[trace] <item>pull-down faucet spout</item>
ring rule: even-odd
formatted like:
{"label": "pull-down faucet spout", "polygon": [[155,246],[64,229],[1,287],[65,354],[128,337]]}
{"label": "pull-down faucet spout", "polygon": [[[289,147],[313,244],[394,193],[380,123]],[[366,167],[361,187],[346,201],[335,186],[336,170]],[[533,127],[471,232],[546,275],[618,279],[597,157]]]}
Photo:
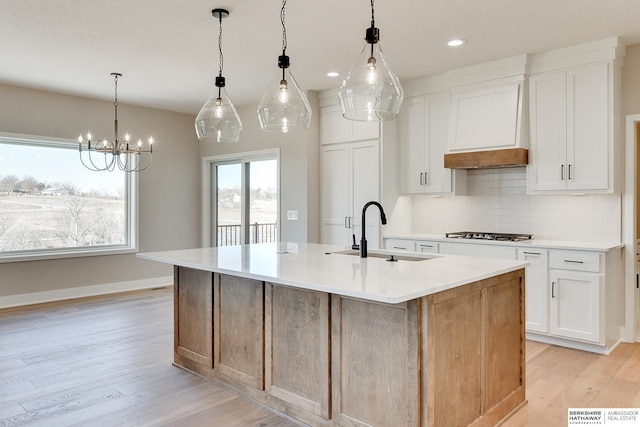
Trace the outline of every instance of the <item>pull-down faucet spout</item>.
{"label": "pull-down faucet spout", "polygon": [[361,224],[362,232],[362,237],[360,241],[360,245],[359,249],[361,258],[367,258],[367,243],[365,235],[366,223],[366,212],[367,208],[371,205],[377,206],[380,211],[381,222],[383,225],[387,223],[385,213],[383,208],[381,204],[375,201],[370,201],[365,204],[362,210],[362,220]]}

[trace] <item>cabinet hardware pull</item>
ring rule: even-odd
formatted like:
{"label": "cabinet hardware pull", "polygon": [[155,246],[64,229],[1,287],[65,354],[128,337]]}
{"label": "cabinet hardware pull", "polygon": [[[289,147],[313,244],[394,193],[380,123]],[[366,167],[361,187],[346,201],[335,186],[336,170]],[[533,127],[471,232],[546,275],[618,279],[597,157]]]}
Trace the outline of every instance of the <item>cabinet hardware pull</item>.
{"label": "cabinet hardware pull", "polygon": [[406,250],[406,247],[393,246],[394,249]]}
{"label": "cabinet hardware pull", "polygon": [[573,165],[569,164],[568,167],[568,178],[569,180],[573,179],[571,177],[571,166]]}
{"label": "cabinet hardware pull", "polygon": [[348,222],[350,230],[351,229],[353,224],[352,223],[353,217],[347,217],[349,218]]}
{"label": "cabinet hardware pull", "polygon": [[581,261],[571,260],[566,260],[565,258],[564,262],[569,263],[583,264],[585,262]]}
{"label": "cabinet hardware pull", "polygon": [[561,165],[561,180],[564,180],[564,165]]}
{"label": "cabinet hardware pull", "polygon": [[428,172],[424,172],[425,181],[425,185],[429,185],[428,174]]}
{"label": "cabinet hardware pull", "polygon": [[348,225],[347,218],[349,217],[345,216],[344,219],[344,228],[349,228]]}
{"label": "cabinet hardware pull", "polygon": [[420,247],[431,248],[433,248],[433,245],[428,245],[420,244]]}
{"label": "cabinet hardware pull", "polygon": [[424,185],[423,182],[423,173],[420,173],[420,185]]}
{"label": "cabinet hardware pull", "polygon": [[541,255],[541,253],[537,252],[529,252],[525,251],[522,253],[526,254],[535,255]]}
{"label": "cabinet hardware pull", "polygon": [[555,298],[555,282],[552,282],[552,298]]}

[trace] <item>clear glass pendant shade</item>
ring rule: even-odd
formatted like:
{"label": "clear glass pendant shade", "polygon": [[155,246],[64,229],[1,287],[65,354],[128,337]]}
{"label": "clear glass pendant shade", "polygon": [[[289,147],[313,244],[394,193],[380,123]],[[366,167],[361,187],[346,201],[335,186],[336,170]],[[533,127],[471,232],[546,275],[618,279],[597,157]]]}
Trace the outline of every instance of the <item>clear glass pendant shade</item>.
{"label": "clear glass pendant shade", "polygon": [[398,78],[391,69],[378,43],[370,44],[366,42],[362,52],[344,80],[339,90],[339,95],[342,112],[345,119],[368,122],[392,120],[398,116],[403,100],[404,94]]}
{"label": "clear glass pendant shade", "polygon": [[312,111],[308,100],[288,68],[286,68],[283,76],[282,70],[278,70],[274,79],[262,97],[257,111],[261,129],[265,131],[285,133],[302,131],[307,130],[310,124]]}
{"label": "clear glass pendant shade", "polygon": [[196,132],[199,139],[205,142],[230,143],[238,142],[242,128],[242,124],[239,116],[236,110],[223,87],[220,91],[220,97],[215,94],[210,97],[204,105],[198,114],[195,121]]}

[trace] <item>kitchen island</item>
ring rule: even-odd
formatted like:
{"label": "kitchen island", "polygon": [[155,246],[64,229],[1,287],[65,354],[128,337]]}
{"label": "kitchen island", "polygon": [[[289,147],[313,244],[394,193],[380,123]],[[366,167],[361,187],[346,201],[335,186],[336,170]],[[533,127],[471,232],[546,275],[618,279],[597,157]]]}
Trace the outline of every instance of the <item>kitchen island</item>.
{"label": "kitchen island", "polygon": [[361,258],[342,247],[315,244],[277,243],[267,244],[196,249],[138,254],[142,258],[174,265],[174,364],[230,387],[290,417],[315,426],[434,426],[495,425],[525,402],[524,272],[527,262],[458,256],[404,257],[400,253],[390,262],[387,255],[371,251],[368,258]]}

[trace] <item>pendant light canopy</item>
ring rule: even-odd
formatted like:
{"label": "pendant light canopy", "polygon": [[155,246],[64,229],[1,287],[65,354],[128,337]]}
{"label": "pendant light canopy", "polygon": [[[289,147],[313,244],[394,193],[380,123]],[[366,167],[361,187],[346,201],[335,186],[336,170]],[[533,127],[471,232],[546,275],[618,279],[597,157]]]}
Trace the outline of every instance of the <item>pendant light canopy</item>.
{"label": "pendant light canopy", "polygon": [[196,132],[199,140],[207,142],[230,143],[238,142],[242,128],[242,124],[239,116],[236,110],[226,92],[225,85],[225,79],[222,74],[223,68],[222,35],[222,19],[229,16],[228,10],[216,8],[212,11],[212,15],[219,19],[220,26],[218,43],[219,51],[219,74],[215,80],[215,85],[218,89],[216,94],[212,95],[207,101],[198,114],[195,122]]}
{"label": "pendant light canopy", "polygon": [[286,55],[287,41],[285,22],[285,8],[287,0],[283,0],[280,14],[283,31],[282,54],[278,58],[278,70],[274,79],[262,97],[257,111],[261,129],[265,131],[286,133],[303,131],[309,128],[311,117],[311,107],[304,93],[291,73],[289,56]]}
{"label": "pendant light canopy", "polygon": [[360,55],[344,80],[339,90],[339,95],[342,112],[345,119],[361,121],[381,121],[392,120],[398,116],[404,98],[404,94],[398,78],[391,69],[378,43],[379,39],[379,29],[375,27],[374,12],[374,0],[371,0],[371,27],[366,29],[365,45]]}

